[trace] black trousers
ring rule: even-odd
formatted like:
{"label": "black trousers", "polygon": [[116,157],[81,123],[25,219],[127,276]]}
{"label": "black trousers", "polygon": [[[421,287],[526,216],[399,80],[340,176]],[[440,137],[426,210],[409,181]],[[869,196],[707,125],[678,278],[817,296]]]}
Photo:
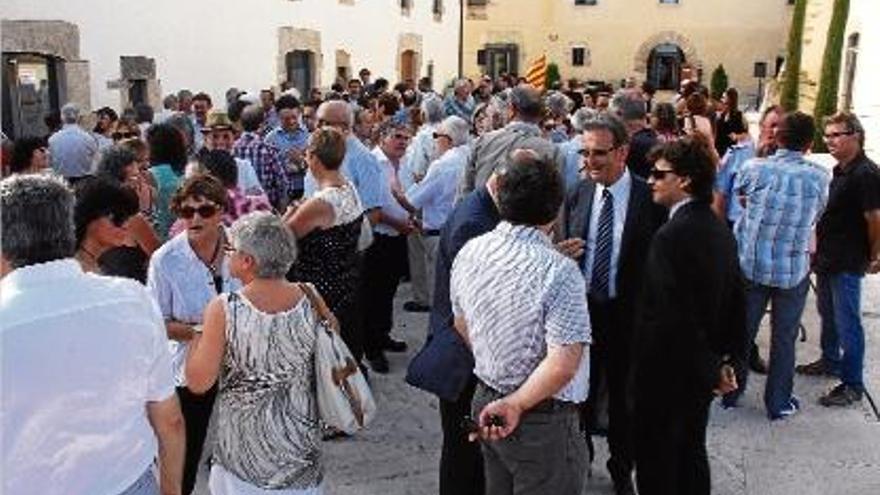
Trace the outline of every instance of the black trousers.
{"label": "black trousers", "polygon": [[472,376],[456,402],[452,402],[440,399],[440,410],[443,439],[440,462],[440,495],[483,495],[485,486],[481,448],[479,442],[468,442],[468,432],[462,426],[462,420],[471,413],[471,404],[477,381],[476,377]]}
{"label": "black trousers", "polygon": [[217,391],[216,383],[212,388],[202,395],[195,394],[185,387],[180,387],[176,389],[185,423],[186,439],[186,448],[182,490],[183,495],[188,495],[193,491],[194,487],[212,410]]}
{"label": "black trousers", "polygon": [[388,337],[393,325],[393,302],[397,287],[408,263],[406,237],[375,234],[373,243],[365,252],[361,283],[361,306],[363,318],[364,346],[367,358],[381,353],[385,341]]}
{"label": "black trousers", "polygon": [[[636,477],[639,495],[709,495],[711,489],[709,465],[706,448],[706,431],[711,397],[701,400],[689,399],[683,403],[679,400],[667,396],[666,400],[676,403],[673,407],[637,407],[638,425],[636,429]],[[663,401],[659,396],[650,402]]]}
{"label": "black trousers", "polygon": [[593,342],[590,349],[591,369],[590,382],[590,395],[585,407],[587,432],[601,431],[601,417],[607,404],[607,438],[610,456],[607,467],[614,481],[631,475],[634,463],[633,444],[633,426],[628,387],[628,378],[631,356],[631,340],[625,329],[617,322],[618,304],[614,301],[599,302],[590,297],[589,305]]}

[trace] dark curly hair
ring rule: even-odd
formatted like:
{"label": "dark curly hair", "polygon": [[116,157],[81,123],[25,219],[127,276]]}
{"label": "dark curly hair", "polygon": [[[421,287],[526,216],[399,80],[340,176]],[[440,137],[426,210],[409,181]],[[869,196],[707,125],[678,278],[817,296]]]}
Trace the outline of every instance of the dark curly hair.
{"label": "dark curly hair", "polygon": [[139,212],[138,198],[134,192],[118,183],[107,177],[87,177],[75,183],[74,188],[75,203],[74,208],[74,219],[76,246],[80,246],[85,238],[88,227],[92,222],[106,216],[110,216],[118,222],[124,221]]}
{"label": "dark curly hair", "polygon": [[33,156],[36,151],[47,146],[46,140],[39,137],[23,137],[14,142],[8,170],[12,173],[20,173],[26,170],[30,167],[30,163]]}
{"label": "dark curly hair", "polygon": [[648,155],[648,159],[652,163],[662,159],[670,164],[674,173],[679,176],[690,178],[688,192],[695,200],[711,202],[717,167],[717,158],[708,139],[700,133],[696,133],[677,140],[655,146]]}

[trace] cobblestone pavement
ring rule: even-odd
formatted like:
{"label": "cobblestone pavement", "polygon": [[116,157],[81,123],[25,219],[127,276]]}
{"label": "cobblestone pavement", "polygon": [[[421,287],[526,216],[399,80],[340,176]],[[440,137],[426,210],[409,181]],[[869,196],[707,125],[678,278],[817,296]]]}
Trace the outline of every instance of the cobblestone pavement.
{"label": "cobblestone pavement", "polygon": [[[713,493],[720,495],[819,495],[880,494],[880,422],[874,417],[866,399],[861,406],[847,409],[827,409],[817,404],[818,397],[834,384],[833,380],[798,376],[795,382],[795,392],[801,400],[802,412],[787,420],[771,423],[766,418],[761,397],[765,380],[759,376],[752,378],[739,408],[727,411],[713,404],[708,433],[708,449],[712,471]],[[326,474],[325,495],[429,495],[438,493],[437,470],[440,442],[439,412],[436,398],[404,384],[403,378],[408,360],[423,343],[427,322],[427,315],[405,313],[400,306],[409,296],[409,287],[404,285],[399,292],[395,309],[396,327],[393,334],[409,343],[410,351],[405,354],[388,354],[392,369],[389,375],[373,375],[373,389],[380,408],[377,418],[368,430],[352,438],[325,443]],[[869,390],[880,400],[880,276],[866,278],[863,305],[866,339],[866,379]],[[819,322],[812,293],[803,319],[808,341],[797,344],[798,363],[808,362],[818,357]],[[611,482],[604,468],[608,453],[604,440],[597,438],[593,477],[588,482],[585,494],[612,494]],[[768,355],[769,331],[764,327],[758,335],[762,356]],[[207,493],[202,482],[201,493]]]}

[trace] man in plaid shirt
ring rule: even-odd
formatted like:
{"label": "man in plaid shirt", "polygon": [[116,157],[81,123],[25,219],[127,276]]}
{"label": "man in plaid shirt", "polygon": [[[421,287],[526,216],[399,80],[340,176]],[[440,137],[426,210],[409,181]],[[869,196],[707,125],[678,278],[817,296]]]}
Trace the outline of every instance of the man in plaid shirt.
{"label": "man in plaid shirt", "polygon": [[264,141],[258,132],[264,117],[263,109],[256,103],[245,108],[241,116],[241,124],[244,131],[233,147],[233,155],[238,158],[249,160],[255,169],[262,186],[273,206],[279,211],[283,211],[287,206],[293,191],[293,172],[286,167],[279,159],[279,154],[277,149]]}

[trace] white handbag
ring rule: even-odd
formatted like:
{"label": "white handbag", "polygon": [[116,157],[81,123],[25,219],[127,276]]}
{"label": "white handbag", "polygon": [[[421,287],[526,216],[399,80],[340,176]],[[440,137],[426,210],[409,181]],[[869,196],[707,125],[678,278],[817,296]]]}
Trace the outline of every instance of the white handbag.
{"label": "white handbag", "polygon": [[321,421],[328,426],[347,433],[352,434],[365,427],[372,421],[376,411],[376,404],[368,384],[357,363],[338,333],[338,322],[321,297],[311,284],[301,283],[300,287],[309,299],[314,309],[317,319],[316,331],[315,366],[318,410]]}

